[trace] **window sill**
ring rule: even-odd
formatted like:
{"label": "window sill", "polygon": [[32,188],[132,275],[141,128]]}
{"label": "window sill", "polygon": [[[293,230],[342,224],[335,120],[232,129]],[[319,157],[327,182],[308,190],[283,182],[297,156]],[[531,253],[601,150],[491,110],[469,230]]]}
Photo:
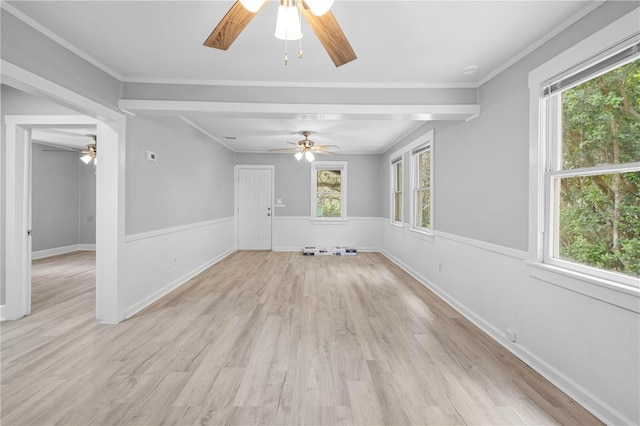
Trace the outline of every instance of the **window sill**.
{"label": "window sill", "polygon": [[608,280],[577,272],[564,268],[534,261],[526,261],[527,268],[531,277],[584,295],[622,308],[633,312],[640,313],[640,289]]}
{"label": "window sill", "polygon": [[404,229],[405,225],[403,222],[399,222],[391,221],[388,223],[393,226],[400,229]]}
{"label": "window sill", "polygon": [[423,240],[428,242],[433,243],[435,239],[435,235],[431,232],[429,232],[421,230],[414,228],[409,228],[412,233],[416,236]]}

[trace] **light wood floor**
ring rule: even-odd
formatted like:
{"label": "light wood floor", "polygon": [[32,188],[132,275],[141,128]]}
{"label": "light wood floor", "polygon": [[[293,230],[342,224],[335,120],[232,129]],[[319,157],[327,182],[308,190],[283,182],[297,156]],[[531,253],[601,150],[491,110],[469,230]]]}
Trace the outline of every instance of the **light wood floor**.
{"label": "light wood floor", "polygon": [[599,424],[598,420],[468,322],[380,254],[360,253],[354,257],[305,257],[298,253],[238,252],[208,270],[143,312],[117,326],[99,325],[94,320],[93,256],[87,252],[34,262],[33,315],[18,321],[2,323],[1,424],[125,425],[194,424]]}

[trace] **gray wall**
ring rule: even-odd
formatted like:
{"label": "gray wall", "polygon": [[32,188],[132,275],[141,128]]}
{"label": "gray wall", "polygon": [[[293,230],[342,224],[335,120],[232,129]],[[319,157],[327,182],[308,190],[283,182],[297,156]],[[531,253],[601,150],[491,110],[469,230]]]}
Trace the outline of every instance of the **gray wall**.
{"label": "gray wall", "polygon": [[29,26],[2,8],[0,14],[2,35],[0,38],[2,58],[10,62],[86,97],[92,99],[117,110],[117,104],[122,88],[122,83],[108,74],[89,63],[43,34]]}
{"label": "gray wall", "polygon": [[[274,199],[282,199],[285,207],[275,209],[275,216],[310,216],[311,188],[311,169],[306,161],[297,161],[292,154],[263,154],[237,153],[236,158],[236,165],[275,165],[275,190]],[[330,157],[317,156],[318,161],[348,161],[347,191],[348,203],[347,210],[348,216],[357,217],[380,217],[380,175],[379,171],[380,155],[337,155]]]}
{"label": "gray wall", "polygon": [[79,244],[96,244],[96,172],[91,164],[87,165],[80,161],[79,172],[79,206],[78,229],[78,240]]}
{"label": "gray wall", "polygon": [[435,129],[434,175],[434,229],[524,251],[528,250],[528,226],[529,104],[528,73],[535,68],[638,6],[638,2],[607,2],[600,7],[488,82],[479,89],[481,114],[470,122],[459,123],[437,122],[427,124],[388,150],[382,157],[381,166],[382,184],[381,212],[384,217],[389,217],[389,155],[431,129]]}
{"label": "gray wall", "polygon": [[[134,234],[217,219],[233,216],[233,179],[234,153],[201,133],[177,117],[129,117],[127,121],[126,174],[126,235]],[[156,152],[156,162],[146,160],[146,151]]]}
{"label": "gray wall", "polygon": [[32,252],[80,244],[95,244],[95,177],[93,166],[82,163],[79,159],[80,154],[67,151],[59,151],[49,146],[32,143]]}
{"label": "gray wall", "polygon": [[[6,136],[5,116],[10,115],[69,115],[77,113],[69,109],[35,97],[3,84],[0,88],[0,104],[1,120],[0,127],[1,131],[0,138],[0,158],[5,158],[6,152],[5,136]],[[5,239],[5,234],[0,235],[0,304],[4,304],[5,288],[5,252],[6,248]],[[5,217],[4,213],[6,208],[5,189],[4,183],[8,181],[4,165],[0,165],[1,176],[0,195],[0,206],[2,213],[0,216],[0,229],[5,229]]]}

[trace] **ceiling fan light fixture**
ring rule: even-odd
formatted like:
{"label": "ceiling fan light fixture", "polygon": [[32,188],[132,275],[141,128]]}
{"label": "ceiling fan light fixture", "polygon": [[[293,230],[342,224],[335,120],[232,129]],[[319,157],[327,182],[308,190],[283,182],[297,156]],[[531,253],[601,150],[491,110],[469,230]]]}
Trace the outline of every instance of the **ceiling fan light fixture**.
{"label": "ceiling fan light fixture", "polygon": [[305,159],[309,162],[313,162],[315,159],[315,157],[311,151],[307,151],[305,154]]}
{"label": "ceiling fan light fixture", "polygon": [[293,0],[281,0],[281,3],[278,9],[276,25],[276,29],[274,34],[276,38],[283,40],[300,40],[303,36],[301,29],[300,18],[298,10]]}
{"label": "ceiling fan light fixture", "polygon": [[304,155],[302,152],[298,152],[293,156],[299,161],[300,161]]}
{"label": "ceiling fan light fixture", "polygon": [[335,0],[304,0],[310,9],[312,13],[316,16],[321,16],[327,13],[331,8]]}
{"label": "ceiling fan light fixture", "polygon": [[255,13],[259,11],[262,6],[264,2],[264,0],[239,0],[243,7],[249,11],[253,13]]}

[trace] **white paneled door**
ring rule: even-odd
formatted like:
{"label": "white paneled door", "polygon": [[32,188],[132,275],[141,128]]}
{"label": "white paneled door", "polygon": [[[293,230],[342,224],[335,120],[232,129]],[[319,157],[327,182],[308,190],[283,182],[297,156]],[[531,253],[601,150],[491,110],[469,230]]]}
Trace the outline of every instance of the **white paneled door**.
{"label": "white paneled door", "polygon": [[239,185],[238,190],[239,250],[272,250],[272,245],[272,178],[272,169],[250,169],[240,168],[238,172]]}

